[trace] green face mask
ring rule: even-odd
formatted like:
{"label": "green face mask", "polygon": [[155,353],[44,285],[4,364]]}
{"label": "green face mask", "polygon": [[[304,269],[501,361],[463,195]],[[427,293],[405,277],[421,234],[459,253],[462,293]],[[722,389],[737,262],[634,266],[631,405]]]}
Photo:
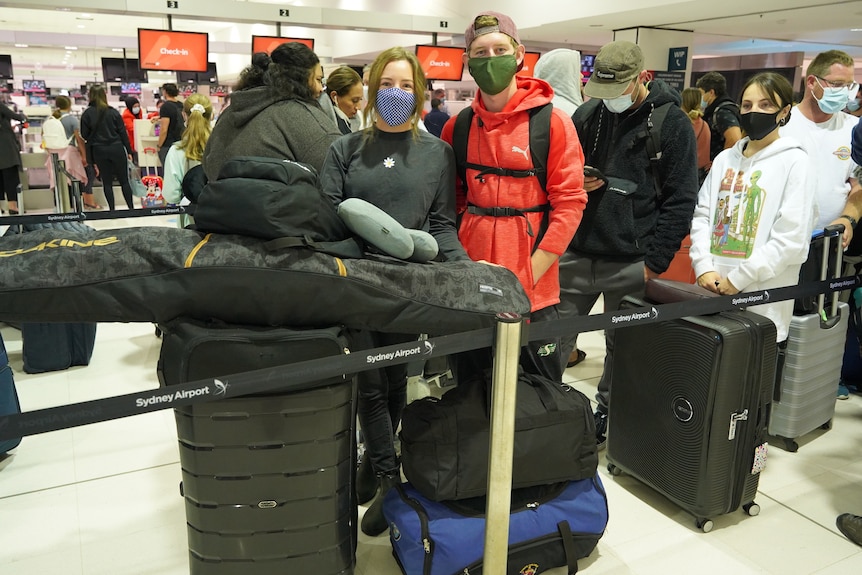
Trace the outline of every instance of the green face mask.
{"label": "green face mask", "polygon": [[509,84],[517,71],[517,59],[513,54],[483,58],[469,58],[468,63],[468,70],[483,93],[490,95],[496,95],[503,91]]}

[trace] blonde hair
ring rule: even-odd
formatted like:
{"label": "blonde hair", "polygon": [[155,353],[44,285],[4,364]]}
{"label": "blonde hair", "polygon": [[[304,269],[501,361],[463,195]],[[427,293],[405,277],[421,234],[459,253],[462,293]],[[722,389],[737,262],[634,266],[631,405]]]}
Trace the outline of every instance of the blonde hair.
{"label": "blonde hair", "polygon": [[211,122],[213,111],[209,97],[198,93],[194,93],[184,100],[183,110],[187,120],[179,148],[183,150],[188,160],[202,161],[204,149],[211,133]]}
{"label": "blonde hair", "polygon": [[426,78],[419,62],[414,53],[401,47],[394,47],[381,52],[371,65],[368,83],[368,102],[363,112],[366,125],[371,126],[368,133],[373,134],[375,129],[372,113],[376,110],[376,101],[377,93],[380,87],[382,74],[386,66],[391,62],[404,60],[411,64],[413,72],[413,89],[415,97],[411,128],[414,135],[418,135],[418,121],[421,117],[421,113],[424,107],[425,99]]}
{"label": "blonde hair", "polygon": [[704,115],[700,108],[702,96],[700,89],[692,87],[684,89],[681,94],[682,103],[681,104],[681,108],[689,117],[692,121],[696,121],[700,117]]}

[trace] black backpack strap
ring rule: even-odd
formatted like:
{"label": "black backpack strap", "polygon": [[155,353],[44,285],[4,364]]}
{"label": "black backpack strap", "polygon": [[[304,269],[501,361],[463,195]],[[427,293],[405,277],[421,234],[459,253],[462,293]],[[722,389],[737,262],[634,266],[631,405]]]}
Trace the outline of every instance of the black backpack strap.
{"label": "black backpack strap", "polygon": [[577,554],[574,543],[572,532],[568,521],[562,521],[557,524],[558,530],[561,537],[567,563],[568,575],[574,575],[578,572]]}
{"label": "black backpack strap", "polygon": [[[530,110],[529,131],[529,137],[531,154],[536,176],[543,190],[547,191],[547,167],[550,144],[550,125],[553,108],[551,102],[539,107]],[[549,226],[550,216],[550,209],[545,209],[533,249],[533,253],[537,249]]]}
{"label": "black backpack strap", "polygon": [[[494,217],[523,217],[527,219],[526,213],[539,212],[543,212],[542,228],[540,228],[540,233],[539,240],[547,225],[546,220],[549,219],[550,205],[547,203],[527,208],[497,207],[480,207],[472,204],[468,204],[467,211],[473,214]],[[528,236],[533,237],[534,233],[531,224],[527,218]],[[537,250],[538,238],[533,248]]]}
{"label": "black backpack strap", "polygon": [[725,101],[721,102],[714,108],[711,119],[710,127],[713,132],[718,132],[718,127],[717,123],[718,119],[718,112],[723,109],[728,109],[733,112],[739,122],[739,107],[735,102],[728,100]]}
{"label": "black backpack strap", "polygon": [[[468,163],[467,158],[468,140],[474,114],[472,108],[468,107],[460,111],[454,124],[452,141],[457,173],[464,187],[468,187],[466,172],[468,168],[479,171],[476,178],[480,179],[487,174],[514,177],[536,177],[543,190],[547,191],[547,167],[550,142],[550,125],[553,106],[550,102],[529,110],[529,144],[533,166],[531,170],[518,170]],[[485,215],[503,216],[514,215],[523,216],[527,212],[543,211],[543,216],[533,249],[535,252],[549,225],[550,209],[548,204],[517,210],[513,208],[484,208],[470,207],[472,213],[481,213]],[[528,225],[528,233],[532,236],[534,231]],[[489,213],[494,210],[505,210],[500,213]],[[519,212],[511,214],[512,210]],[[485,210],[480,212],[475,210]]]}
{"label": "black backpack strap", "polygon": [[646,148],[649,158],[650,166],[654,179],[657,199],[661,199],[663,183],[660,176],[660,167],[662,155],[661,140],[661,129],[665,118],[671,106],[676,105],[672,102],[668,102],[652,110],[647,118],[646,125]]}
{"label": "black backpack strap", "polygon": [[466,172],[467,168],[467,146],[472,120],[474,113],[472,107],[468,106],[459,112],[453,128],[453,137],[452,141],[457,173],[465,189],[467,188]]}
{"label": "black backpack strap", "polygon": [[306,237],[282,237],[264,242],[264,246],[267,251],[274,251],[298,247],[302,247],[309,248],[315,251],[321,252],[340,257],[349,258],[363,258],[365,254],[361,242],[355,238],[350,238],[338,241],[322,242],[314,241]]}
{"label": "black backpack strap", "polygon": [[544,105],[530,110],[529,133],[530,148],[535,174],[543,190],[546,190],[547,174],[547,163],[550,145],[550,124],[553,106],[550,102]]}

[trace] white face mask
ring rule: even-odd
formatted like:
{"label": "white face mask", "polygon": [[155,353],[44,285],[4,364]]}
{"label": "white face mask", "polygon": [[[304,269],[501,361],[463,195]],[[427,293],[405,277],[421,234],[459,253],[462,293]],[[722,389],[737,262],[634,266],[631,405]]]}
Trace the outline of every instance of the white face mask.
{"label": "white face mask", "polygon": [[634,89],[631,94],[624,94],[612,99],[603,99],[604,104],[609,111],[616,114],[622,113],[630,108],[634,102],[632,98],[635,92]]}

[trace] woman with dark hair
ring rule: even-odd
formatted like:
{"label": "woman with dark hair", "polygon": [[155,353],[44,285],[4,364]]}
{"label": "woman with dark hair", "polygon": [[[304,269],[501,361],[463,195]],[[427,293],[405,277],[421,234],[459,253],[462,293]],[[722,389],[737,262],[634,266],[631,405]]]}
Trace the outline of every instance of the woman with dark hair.
{"label": "woman with dark hair", "polygon": [[[424,230],[435,238],[444,261],[470,260],[458,239],[455,224],[455,162],[453,150],[446,142],[418,128],[425,97],[426,80],[421,66],[413,52],[396,47],[381,52],[371,66],[368,87],[368,105],[365,110],[366,129],[342,137],[332,144],[321,174],[322,191],[337,205],[346,199],[359,198],[381,209],[406,228]],[[366,535],[375,536],[385,532],[387,523],[382,513],[382,503],[387,491],[400,482],[400,467],[394,445],[394,433],[398,427],[406,400],[407,365],[403,364],[358,373],[358,416],[365,437],[366,453],[359,470],[356,489],[359,503],[368,502],[380,488],[377,497],[363,516],[361,528]],[[418,338],[418,334],[395,334],[364,331],[356,334],[353,346],[358,350],[413,341]]]}
{"label": "woman with dark hair", "polygon": [[328,112],[337,125],[341,133],[345,135],[359,130],[361,123],[359,114],[364,97],[362,79],[356,71],[347,66],[341,66],[330,73],[327,79],[325,93],[320,96],[321,107]]}
{"label": "woman with dark hair", "polygon": [[[699,193],[691,228],[692,245],[690,253],[698,285],[714,292],[725,295],[797,285],[800,269],[807,256],[814,220],[813,207],[809,192],[807,155],[800,143],[791,137],[779,136],[778,128],[788,121],[792,105],[792,87],[782,75],[765,71],[754,76],[744,85],[740,101],[741,127],[746,136],[715,157],[710,171]],[[793,308],[793,299],[750,307],[752,311],[769,318],[776,325],[778,343],[786,341]]]}
{"label": "woman with dark hair", "polygon": [[318,57],[304,43],[288,42],[277,47],[270,56],[255,54],[251,65],[242,71],[236,91],[232,93],[231,104],[222,114],[208,141],[203,160],[204,170],[209,180],[216,180],[222,165],[229,159],[238,156],[257,156],[283,158],[311,165],[317,170],[321,169],[328,147],[340,134],[334,123],[320,107],[317,100],[323,89],[323,72]]}
{"label": "woman with dark hair", "polygon": [[134,135],[134,121],[144,118],[139,100],[134,96],[128,96],[125,100],[126,109],[122,113],[122,117],[127,133],[128,138],[130,143],[134,161],[137,162],[137,156]]}
{"label": "woman with dark hair", "polygon": [[86,156],[95,165],[96,171],[102,182],[104,194],[111,211],[115,210],[115,202],[112,183],[115,176],[120,183],[124,199],[129,209],[133,209],[133,195],[128,175],[128,160],[132,159],[129,138],[122,118],[119,112],[108,105],[104,86],[96,84],[89,89],[89,104],[81,118],[81,135],[86,143]]}

